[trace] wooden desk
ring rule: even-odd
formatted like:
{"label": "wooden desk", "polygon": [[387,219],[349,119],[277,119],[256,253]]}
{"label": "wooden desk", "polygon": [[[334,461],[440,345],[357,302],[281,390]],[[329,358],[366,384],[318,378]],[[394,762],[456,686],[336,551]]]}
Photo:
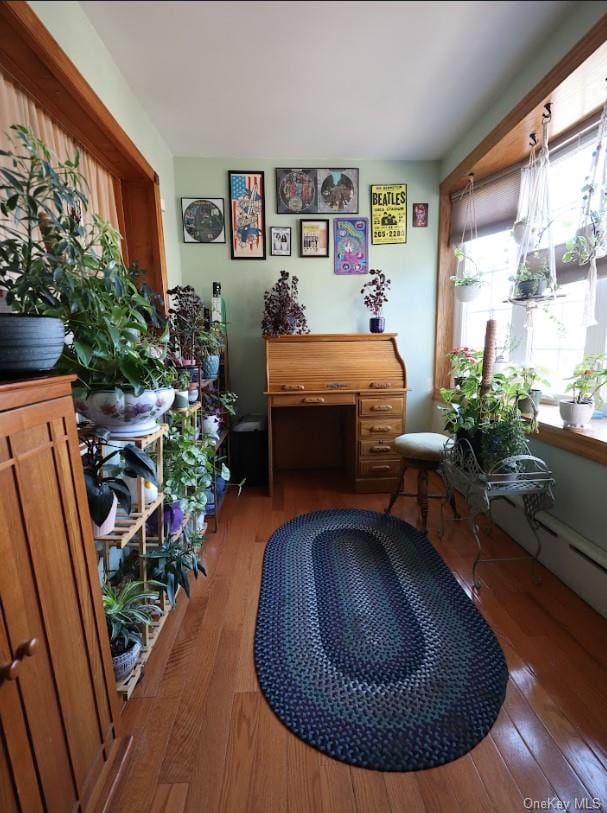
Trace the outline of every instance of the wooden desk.
{"label": "wooden desk", "polygon": [[[312,467],[315,463],[314,448],[326,451],[326,465],[344,465],[356,492],[389,492],[395,488],[401,462],[393,447],[393,439],[403,433],[406,398],[406,369],[396,345],[396,334],[379,334],[315,334],[266,338],[266,390],[268,415],[269,473],[269,493],[272,494],[275,463],[280,457],[284,468]],[[338,413],[347,410],[345,422],[337,423]],[[308,413],[309,407],[323,407]]]}

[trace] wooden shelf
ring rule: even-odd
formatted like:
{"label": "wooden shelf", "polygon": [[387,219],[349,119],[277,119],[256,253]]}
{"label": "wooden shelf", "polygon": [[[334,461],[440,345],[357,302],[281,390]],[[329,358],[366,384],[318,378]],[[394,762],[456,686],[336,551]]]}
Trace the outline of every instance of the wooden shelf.
{"label": "wooden shelf", "polygon": [[158,508],[162,503],[164,499],[164,493],[159,493],[156,499],[147,505],[142,513],[132,513],[128,515],[121,513],[117,515],[116,525],[112,533],[102,537],[96,537],[95,542],[112,547],[124,548],[133,538],[143,525]]}
{"label": "wooden shelf", "polygon": [[200,401],[196,401],[187,407],[181,408],[175,408],[171,410],[172,412],[186,415],[190,415],[200,410],[202,405]]}
{"label": "wooden shelf", "polygon": [[160,438],[167,434],[169,428],[167,424],[159,424],[157,429],[148,434],[143,435],[127,436],[112,434],[110,436],[109,442],[115,441],[132,443],[144,449],[151,445]]}
{"label": "wooden shelf", "polygon": [[117,684],[117,692],[124,702],[129,700],[133,692],[143,675],[144,668],[148,659],[172,608],[168,604],[162,616],[148,626],[148,636],[147,643],[143,646],[136,664],[132,672],[122,681]]}

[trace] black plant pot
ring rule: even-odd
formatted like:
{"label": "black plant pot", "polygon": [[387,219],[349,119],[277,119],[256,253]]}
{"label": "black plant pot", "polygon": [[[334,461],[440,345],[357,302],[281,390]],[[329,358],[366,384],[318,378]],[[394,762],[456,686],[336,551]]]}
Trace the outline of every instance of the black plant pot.
{"label": "black plant pot", "polygon": [[371,317],[369,321],[371,333],[383,333],[385,329],[385,317]]}
{"label": "black plant pot", "polygon": [[517,297],[524,300],[543,296],[546,288],[547,282],[545,278],[539,279],[531,279],[517,282]]}
{"label": "black plant pot", "polygon": [[15,314],[0,314],[0,375],[5,378],[16,375],[49,371],[56,365],[64,346],[64,325],[60,319],[51,317]]}

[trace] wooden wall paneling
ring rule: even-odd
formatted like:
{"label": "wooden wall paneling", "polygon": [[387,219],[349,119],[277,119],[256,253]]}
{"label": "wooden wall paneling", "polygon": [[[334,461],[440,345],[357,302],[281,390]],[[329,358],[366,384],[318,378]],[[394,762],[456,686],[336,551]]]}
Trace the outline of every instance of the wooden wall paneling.
{"label": "wooden wall paneling", "polygon": [[435,383],[434,398],[440,398],[440,388],[450,386],[450,367],[447,355],[453,344],[454,324],[454,312],[455,298],[454,287],[450,280],[450,276],[455,273],[456,265],[453,249],[449,242],[451,207],[450,196],[442,191],[439,202],[439,243],[436,300],[436,341],[434,365],[435,373],[434,379]]}
{"label": "wooden wall paneling", "polygon": [[167,283],[162,222],[160,207],[159,189],[156,181],[138,180],[123,180],[121,184],[127,254],[130,262],[137,261],[147,275],[148,284],[166,299]]}

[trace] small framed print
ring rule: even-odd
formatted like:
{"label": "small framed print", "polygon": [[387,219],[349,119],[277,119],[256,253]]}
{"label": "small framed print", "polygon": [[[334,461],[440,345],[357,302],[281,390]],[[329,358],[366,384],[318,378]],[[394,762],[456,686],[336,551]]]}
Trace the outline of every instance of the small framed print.
{"label": "small framed print", "polygon": [[364,216],[354,218],[335,218],[334,223],[334,273],[340,275],[352,275],[367,274],[369,269],[368,248],[369,222]]}
{"label": "small framed print", "polygon": [[413,203],[412,208],[413,213],[412,224],[413,227],[428,227],[428,217],[429,203]]}
{"label": "small framed print", "polygon": [[300,227],[300,257],[329,257],[329,219],[300,219],[299,223]]}
{"label": "small framed print", "polygon": [[266,260],[265,209],[265,188],[263,171],[229,171],[229,184],[231,223],[231,256],[233,260],[248,259]]}
{"label": "small framed print", "polygon": [[291,256],[291,227],[270,227],[270,251],[272,256]]}
{"label": "small framed print", "polygon": [[224,198],[215,198],[199,197],[197,198],[181,198],[183,225],[183,239],[185,243],[226,243],[224,204]]}

